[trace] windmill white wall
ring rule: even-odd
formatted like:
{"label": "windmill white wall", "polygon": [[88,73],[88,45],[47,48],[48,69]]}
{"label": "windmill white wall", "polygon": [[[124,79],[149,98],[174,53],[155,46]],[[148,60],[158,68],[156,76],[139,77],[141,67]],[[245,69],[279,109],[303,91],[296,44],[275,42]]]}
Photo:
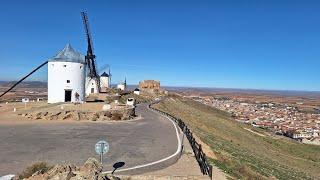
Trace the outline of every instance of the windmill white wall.
{"label": "windmill white wall", "polygon": [[100,77],[100,84],[101,88],[109,88],[109,78],[107,77]]}
{"label": "windmill white wall", "polygon": [[126,89],[126,85],[123,83],[121,83],[117,85],[117,89],[119,89],[123,91],[127,90]]}
{"label": "windmill white wall", "polygon": [[125,77],[125,81],[120,83],[117,85],[117,89],[119,89],[123,91],[126,91],[127,86],[127,82]]}
{"label": "windmill white wall", "polygon": [[[70,101],[71,102],[83,102],[85,97],[85,86],[86,66],[84,56],[80,54],[73,50],[71,46],[68,43],[65,48],[48,62],[48,103],[54,103]],[[78,98],[76,98],[76,94],[79,94]]]}
{"label": "windmill white wall", "polygon": [[101,76],[100,74],[100,87],[103,88],[110,88],[110,80],[109,73],[108,75],[105,71]]}
{"label": "windmill white wall", "polygon": [[98,93],[98,87],[95,79],[90,79],[92,78],[88,77],[87,76],[85,86],[86,90],[85,91],[85,95],[88,96],[91,94],[96,93]]}

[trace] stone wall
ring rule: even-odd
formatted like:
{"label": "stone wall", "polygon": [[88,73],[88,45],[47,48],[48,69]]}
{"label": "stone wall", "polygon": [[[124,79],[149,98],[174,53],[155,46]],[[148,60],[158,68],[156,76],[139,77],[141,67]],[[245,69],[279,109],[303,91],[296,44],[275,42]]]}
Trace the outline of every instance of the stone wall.
{"label": "stone wall", "polygon": [[160,88],[160,81],[150,80],[143,80],[145,81],[140,81],[139,84],[139,88],[142,90],[146,89],[159,90]]}
{"label": "stone wall", "polygon": [[140,81],[139,84],[139,88],[142,93],[143,94],[147,94],[152,95],[157,94],[159,93],[161,89],[160,88],[160,81],[150,80],[143,80],[145,81]]}
{"label": "stone wall", "polygon": [[83,121],[87,120],[92,121],[108,121],[112,120],[112,121],[133,119],[135,116],[135,108],[133,107],[126,107],[118,109],[105,111],[99,111],[93,112],[87,111],[71,110],[55,112],[35,112],[19,114],[20,115],[26,117],[30,119],[41,120],[68,120]]}

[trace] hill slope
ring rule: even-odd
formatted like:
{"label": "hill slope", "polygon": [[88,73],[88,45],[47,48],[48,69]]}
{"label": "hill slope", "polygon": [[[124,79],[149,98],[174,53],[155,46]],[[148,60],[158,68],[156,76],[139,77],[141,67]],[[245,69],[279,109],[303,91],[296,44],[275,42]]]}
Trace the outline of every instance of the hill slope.
{"label": "hill slope", "polygon": [[[18,84],[16,88],[47,88],[47,82],[37,81],[25,81],[21,82],[19,85]],[[17,81],[0,81],[0,85],[3,87],[10,87],[14,85]]]}
{"label": "hill slope", "polygon": [[305,145],[286,138],[278,137],[273,137],[265,134],[263,130],[251,127],[251,126],[239,123],[233,120],[228,113],[216,109],[191,100],[175,96],[163,100],[160,104],[154,105],[159,109],[167,112],[175,116],[184,120],[198,137],[212,148],[218,158],[210,160],[228,173],[237,178],[254,179],[264,179],[267,177],[275,177],[279,179],[315,179],[320,177],[320,146]]}

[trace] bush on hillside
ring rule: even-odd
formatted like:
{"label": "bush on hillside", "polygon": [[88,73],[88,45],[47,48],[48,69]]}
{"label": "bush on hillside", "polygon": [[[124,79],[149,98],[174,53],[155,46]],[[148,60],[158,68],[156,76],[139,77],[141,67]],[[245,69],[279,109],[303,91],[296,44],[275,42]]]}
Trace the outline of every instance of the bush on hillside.
{"label": "bush on hillside", "polygon": [[23,179],[31,177],[34,173],[38,172],[42,174],[45,173],[53,167],[49,166],[46,162],[38,162],[36,163],[35,163],[27,167],[23,172],[18,175],[18,179]]}

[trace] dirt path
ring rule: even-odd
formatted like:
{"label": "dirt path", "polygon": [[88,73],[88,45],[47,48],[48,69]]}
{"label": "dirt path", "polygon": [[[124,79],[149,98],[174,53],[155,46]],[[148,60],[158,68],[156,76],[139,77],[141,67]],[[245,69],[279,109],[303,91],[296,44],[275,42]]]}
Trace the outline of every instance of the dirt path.
{"label": "dirt path", "polygon": [[252,133],[262,137],[266,137],[266,135],[256,132],[248,128],[242,128]]}

